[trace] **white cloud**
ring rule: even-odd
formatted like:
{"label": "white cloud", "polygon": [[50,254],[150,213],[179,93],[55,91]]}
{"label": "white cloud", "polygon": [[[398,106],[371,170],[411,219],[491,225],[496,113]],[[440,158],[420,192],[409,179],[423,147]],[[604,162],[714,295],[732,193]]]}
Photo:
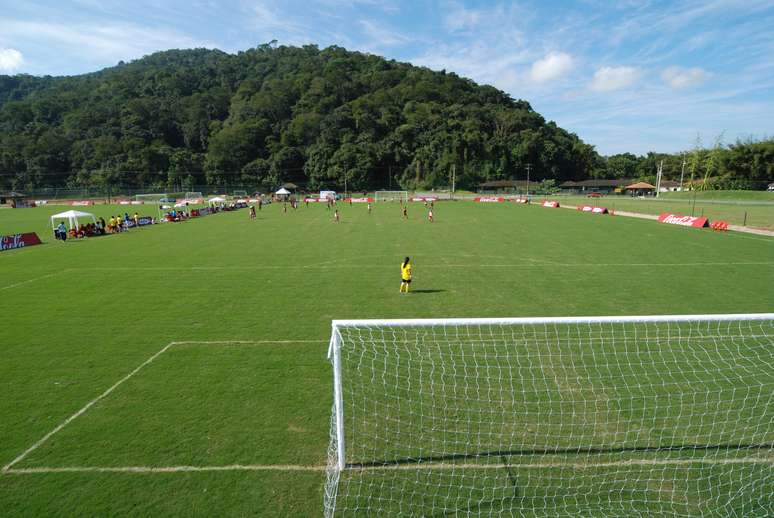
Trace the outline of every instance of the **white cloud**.
{"label": "white cloud", "polygon": [[595,72],[590,88],[594,91],[601,92],[605,92],[617,90],[630,86],[638,80],[641,74],[639,68],[623,66],[625,67],[602,67]]}
{"label": "white cloud", "polygon": [[530,73],[530,78],[533,82],[542,83],[558,79],[563,76],[573,68],[573,58],[568,54],[560,52],[551,52],[543,58],[533,63]]}
{"label": "white cloud", "polygon": [[467,9],[456,4],[443,18],[443,24],[446,29],[452,32],[475,27],[482,21],[484,14],[482,11]]}
{"label": "white cloud", "polygon": [[9,73],[13,73],[20,67],[24,60],[22,54],[18,50],[11,48],[0,48],[0,72]]}
{"label": "white cloud", "polygon": [[[76,24],[6,20],[1,20],[0,27],[2,34],[8,38],[29,39],[29,34],[35,34],[35,40],[27,44],[39,50],[55,48],[62,61],[77,61],[92,70],[96,67],[115,65],[118,61],[136,59],[153,52],[175,48],[214,47],[211,43],[192,38],[171,30],[148,28],[126,23]],[[43,73],[57,73],[56,69],[46,69]]]}
{"label": "white cloud", "polygon": [[358,22],[364,33],[371,41],[365,44],[367,48],[378,48],[394,46],[405,44],[412,40],[408,37],[398,32],[381,26],[373,21],[367,20],[361,20]]}
{"label": "white cloud", "polygon": [[685,68],[673,66],[666,69],[662,72],[661,76],[665,83],[672,88],[679,89],[697,86],[705,82],[710,77],[709,73],[701,68],[696,67],[692,68]]}

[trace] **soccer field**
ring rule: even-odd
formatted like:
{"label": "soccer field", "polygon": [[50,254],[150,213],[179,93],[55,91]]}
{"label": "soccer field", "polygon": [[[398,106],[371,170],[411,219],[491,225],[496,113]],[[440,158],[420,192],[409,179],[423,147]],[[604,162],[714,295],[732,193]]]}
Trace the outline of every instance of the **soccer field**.
{"label": "soccer field", "polygon": [[[278,203],[264,208],[253,221],[245,210],[75,242],[53,242],[47,217],[62,208],[0,210],[0,235],[37,230],[45,245],[0,253],[0,467],[0,508],[4,516],[56,515],[313,516],[322,514],[332,395],[332,374],[326,355],[332,319],[751,313],[774,311],[774,238],[663,225],[652,221],[526,206],[439,201],[435,208],[436,223],[428,223],[421,203],[409,206],[409,221],[402,221],[398,203],[377,204],[369,216],[364,205],[340,205],[341,223],[321,204],[284,212]],[[771,462],[733,467],[741,478],[768,480],[751,494],[729,485],[725,466],[708,465],[705,474],[719,484],[706,490],[733,495],[735,513],[762,516],[773,513],[774,469]],[[585,491],[617,491],[616,481],[599,474],[605,467],[574,470],[544,466],[546,481],[575,492],[573,476]],[[648,505],[648,492],[667,493],[676,488],[639,486],[620,481],[622,498],[633,496],[632,513],[664,511]],[[772,446],[774,410],[770,398],[758,400],[755,417]],[[413,293],[399,295],[399,263],[407,255],[414,261]],[[663,371],[640,369],[631,374],[653,377],[641,384],[659,385]],[[707,513],[700,501],[681,502],[684,515]],[[577,510],[585,515],[602,514],[604,501]],[[95,206],[96,215],[123,212],[124,208]],[[664,415],[664,422],[681,426],[680,415]],[[500,471],[487,475],[500,480],[511,475]],[[548,498],[537,489],[530,502]],[[488,510],[464,508],[459,513],[484,513]],[[755,453],[771,459],[772,449]],[[763,361],[756,372],[773,366]]]}

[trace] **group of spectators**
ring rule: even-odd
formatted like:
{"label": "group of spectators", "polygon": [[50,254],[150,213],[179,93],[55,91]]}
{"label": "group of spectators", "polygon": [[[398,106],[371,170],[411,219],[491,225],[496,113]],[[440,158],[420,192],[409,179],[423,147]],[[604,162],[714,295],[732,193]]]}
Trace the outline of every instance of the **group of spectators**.
{"label": "group of spectators", "polygon": [[108,233],[119,233],[128,230],[130,226],[139,226],[139,214],[136,212],[131,218],[127,212],[123,215],[111,216],[107,222],[101,217],[94,223],[81,224],[73,227],[68,231],[63,221],[54,229],[55,239],[65,241],[69,238],[79,238],[99,236]]}

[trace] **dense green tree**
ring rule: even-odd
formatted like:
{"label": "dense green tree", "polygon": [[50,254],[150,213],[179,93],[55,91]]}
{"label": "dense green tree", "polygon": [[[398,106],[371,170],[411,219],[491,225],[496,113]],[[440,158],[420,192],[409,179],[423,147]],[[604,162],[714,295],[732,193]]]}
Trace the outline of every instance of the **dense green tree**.
{"label": "dense green tree", "polygon": [[[222,185],[243,184],[267,189],[287,180],[313,188],[324,187],[359,189],[380,188],[434,188],[447,186],[453,169],[460,188],[476,188],[479,183],[493,179],[525,179],[528,164],[534,180],[579,180],[591,177],[651,178],[662,159],[666,177],[679,175],[683,156],[650,153],[642,157],[627,153],[601,158],[592,146],[537,114],[525,100],[516,100],[492,86],[481,86],[447,71],[438,72],[340,48],[288,47],[267,44],[235,54],[203,49],[165,51],[91,74],[69,77],[0,76],[0,189],[71,185],[106,187],[120,183],[128,186],[179,189],[207,182]],[[690,155],[688,171],[703,179],[709,173],[716,180],[706,185],[752,187],[772,179],[774,141],[742,142],[710,152],[701,149]]]}

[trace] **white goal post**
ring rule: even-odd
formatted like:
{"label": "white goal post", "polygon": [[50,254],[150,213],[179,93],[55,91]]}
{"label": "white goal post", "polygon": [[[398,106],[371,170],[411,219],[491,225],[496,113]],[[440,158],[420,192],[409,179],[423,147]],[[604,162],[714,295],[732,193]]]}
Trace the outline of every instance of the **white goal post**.
{"label": "white goal post", "polygon": [[394,201],[401,201],[407,204],[408,200],[408,191],[375,191],[375,202]]}
{"label": "white goal post", "polygon": [[333,368],[334,391],[324,508],[325,516],[373,515],[440,516],[643,516],[774,515],[774,322],[774,313],[756,314],[533,318],[333,320],[328,356]]}

